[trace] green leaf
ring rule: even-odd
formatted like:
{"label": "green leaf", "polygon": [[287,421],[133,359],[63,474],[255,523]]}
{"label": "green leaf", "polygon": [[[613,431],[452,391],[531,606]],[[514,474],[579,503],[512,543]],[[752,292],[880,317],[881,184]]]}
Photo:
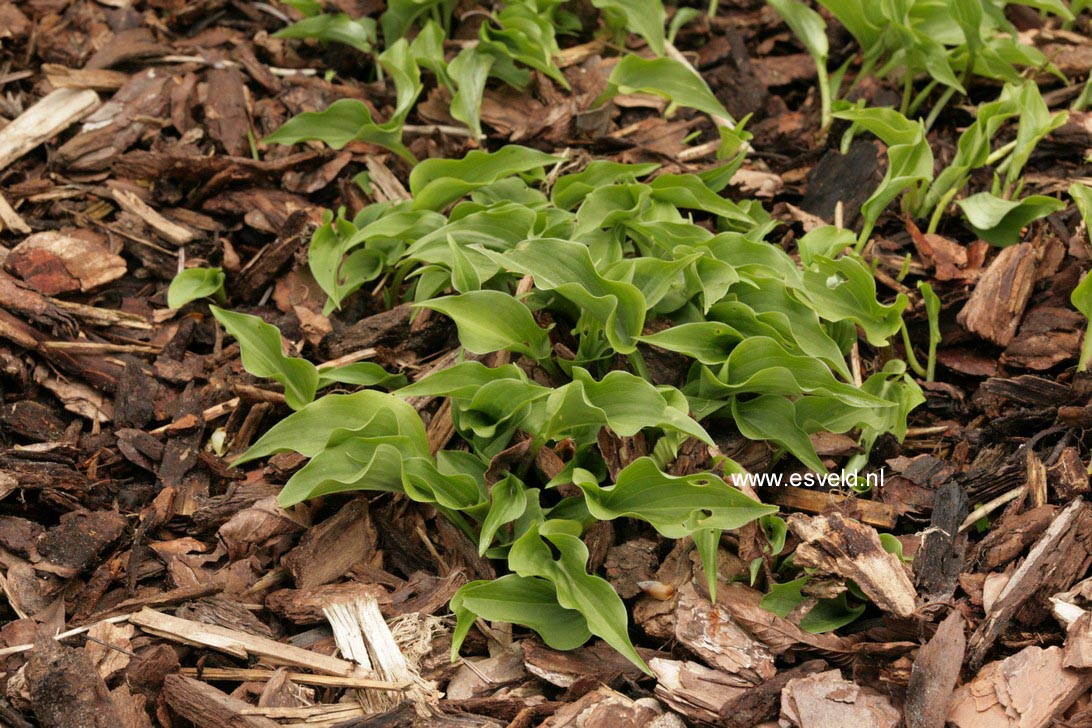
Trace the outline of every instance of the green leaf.
{"label": "green leaf", "polygon": [[403,435],[415,441],[427,440],[423,423],[414,408],[394,395],[365,390],[350,394],[333,394],[322,397],[277,423],[231,465],[236,467],[246,462],[280,452],[293,451],[310,458],[321,452],[336,429],[341,429],[378,435]]}
{"label": "green leaf", "polygon": [[299,410],[313,400],[319,381],[319,375],[314,365],[304,359],[288,357],[283,354],[281,334],[277,328],[266,323],[256,316],[227,311],[211,305],[210,310],[227,331],[239,341],[243,366],[252,376],[272,378],[284,385],[286,402],[293,409]]}
{"label": "green leaf", "polygon": [[557,595],[557,602],[564,608],[577,611],[584,616],[591,633],[601,638],[647,673],[651,674],[647,666],[637,653],[628,636],[628,615],[625,605],[609,583],[602,578],[587,573],[588,549],[579,537],[582,530],[580,524],[572,521],[553,520],[545,522],[529,530],[514,543],[509,555],[509,565],[519,576],[544,578],[554,585]]}
{"label": "green leaf", "polygon": [[560,176],[551,190],[551,200],[556,207],[565,210],[571,210],[584,201],[587,196],[598,189],[621,182],[633,182],[654,172],[661,166],[657,163],[635,164],[626,164],[605,160],[592,160],[582,172]]}
{"label": "green leaf", "polygon": [[591,636],[587,621],[579,611],[560,606],[556,590],[551,582],[546,579],[509,574],[490,581],[476,581],[465,584],[452,597],[450,605],[458,620],[452,638],[452,660],[457,659],[459,649],[476,618],[522,625],[535,631],[548,646],[556,650],[571,650],[585,643]]}
{"label": "green leaf", "polygon": [[664,35],[665,12],[661,0],[592,0],[593,5],[604,12],[606,16],[616,15],[622,19],[622,23],[626,29],[644,38],[653,52],[658,56],[663,56],[665,52]]}
{"label": "green leaf", "polygon": [[417,305],[438,311],[455,321],[462,346],[475,354],[485,354],[504,349],[526,355],[538,361],[548,358],[552,350],[548,332],[537,325],[529,309],[510,294],[489,290],[483,290],[430,300]]}
{"label": "green leaf", "polygon": [[387,4],[387,9],[383,14],[380,21],[385,42],[388,47],[406,36],[409,29],[418,18],[433,8],[437,8],[445,19],[445,27],[449,24],[451,12],[455,5],[455,0],[390,0]]}
{"label": "green leaf", "polygon": [[449,113],[456,119],[467,125],[479,140],[483,137],[481,125],[481,108],[486,81],[495,60],[492,56],[479,52],[474,48],[465,48],[447,65],[447,71],[457,88],[450,103]]}
{"label": "green leaf", "polygon": [[168,288],[167,297],[168,308],[177,309],[191,302],[205,297],[217,295],[223,296],[223,285],[225,281],[225,276],[222,269],[218,268],[194,268],[186,269],[177,274]]}
{"label": "green leaf", "polygon": [[406,377],[402,374],[392,374],[388,372],[381,366],[372,362],[358,362],[331,368],[319,369],[319,384],[320,388],[336,383],[340,383],[367,387],[378,386],[393,389],[406,385]]}
{"label": "green leaf", "polygon": [[817,64],[821,63],[825,65],[829,52],[829,46],[826,31],[826,23],[819,14],[798,0],[768,0],[769,4],[774,8],[797,37]]}
{"label": "green leaf", "polygon": [[849,230],[832,226],[822,226],[807,233],[797,241],[801,262],[806,266],[811,265],[818,256],[832,258],[840,251],[847,247],[852,247],[855,242],[855,235]]}
{"label": "green leaf", "polygon": [[519,174],[530,174],[541,176],[545,166],[559,162],[561,158],[522,146],[508,145],[493,153],[475,150],[470,152],[461,160],[435,158],[426,160],[415,166],[410,175],[410,191],[414,198],[414,209],[440,210],[467,193],[503,178]]}
{"label": "green leaf", "polygon": [[609,86],[601,101],[619,94],[646,93],[662,97],[677,105],[696,109],[710,115],[731,120],[731,116],[709,89],[702,78],[674,59],[662,58],[647,60],[635,55],[626,55],[615,67],[608,80]]}
{"label": "green leaf", "polygon": [[435,396],[446,396],[456,398],[473,398],[480,389],[491,382],[507,379],[512,379],[522,382],[527,382],[526,375],[515,364],[509,364],[499,367],[487,367],[480,362],[468,361],[435,372],[397,391],[397,396],[402,397]]}
{"label": "green leaf", "polygon": [[622,437],[632,437],[645,428],[654,427],[678,432],[711,445],[713,441],[706,431],[683,410],[673,407],[663,392],[644,379],[620,370],[610,372],[597,383],[587,371],[579,367],[572,367],[573,382],[551,392],[546,403],[546,421],[541,436],[556,439],[582,428],[606,426]]}
{"label": "green leaf", "polygon": [[489,548],[496,534],[500,528],[522,516],[527,507],[528,500],[525,486],[519,479],[510,475],[493,485],[491,492],[491,504],[488,514],[482,523],[479,541],[479,555],[484,555]]}
{"label": "green leaf", "polygon": [[[1073,306],[1085,316],[1086,320],[1092,321],[1092,275],[1086,274],[1072,292],[1070,299]],[[1086,371],[1092,359],[1092,338],[1086,326],[1078,366],[1078,371]]]}
{"label": "green leaf", "polygon": [[769,591],[764,595],[759,604],[760,607],[784,619],[795,609],[807,599],[801,592],[802,587],[809,581],[809,577],[805,576],[794,580],[770,586]]}
{"label": "green leaf", "polygon": [[821,256],[816,256],[811,267],[804,272],[804,293],[818,315],[825,320],[835,322],[845,320],[853,321],[863,329],[870,344],[874,346],[885,346],[892,335],[899,331],[901,324],[901,314],[909,302],[905,294],[899,294],[891,305],[881,304],[877,299],[875,279],[866,267],[855,257],[847,256],[834,260]]}
{"label": "green leaf", "polygon": [[847,600],[847,593],[843,592],[834,598],[820,600],[800,621],[799,625],[804,631],[815,634],[820,634],[838,629],[851,623],[860,617],[865,610],[867,605],[863,603],[853,608],[849,608]]}
{"label": "green leaf", "polygon": [[573,481],[584,492],[590,514],[601,520],[612,520],[622,516],[646,521],[665,537],[678,539],[701,529],[729,530],[738,528],[763,516],[778,512],[776,506],[762,504],[739,491],[710,471],[683,476],[672,476],[662,473],[650,457],[641,457],[619,472],[615,485],[607,488],[599,487],[597,477],[587,470],[574,470]]}
{"label": "green leaf", "polygon": [[1049,197],[1036,195],[1017,201],[1002,199],[989,192],[982,192],[957,202],[965,214],[972,229],[979,237],[994,245],[1004,247],[1020,242],[1022,229],[1033,221],[1063,209],[1065,205],[1062,201]]}
{"label": "green leaf", "polygon": [[596,270],[587,246],[581,243],[559,239],[528,240],[507,254],[492,256],[501,264],[524,275],[529,274],[534,277],[536,287],[541,290],[554,291],[581,308],[585,315],[591,316],[605,327],[606,335],[612,347],[619,353],[628,354],[636,350],[636,337],[641,334],[647,307],[640,290],[631,284],[608,280]]}
{"label": "green leaf", "polygon": [[808,434],[796,422],[796,415],[793,402],[782,396],[770,395],[763,395],[742,403],[739,399],[732,400],[732,415],[741,434],[750,439],[757,440],[771,440],[781,445],[808,468],[817,473],[826,472],[826,468],[816,454]]}
{"label": "green leaf", "polygon": [[420,78],[420,71],[410,51],[409,44],[403,39],[392,45],[379,56],[379,60],[394,82],[396,91],[396,108],[390,120],[382,125],[374,121],[368,108],[364,103],[353,99],[339,99],[322,112],[305,112],[292,118],[276,131],[263,139],[265,143],[292,144],[308,140],[320,140],[335,149],[341,149],[351,141],[363,141],[390,149],[411,163],[417,162],[402,142],[402,125],[423,87]]}
{"label": "green leaf", "polygon": [[517,88],[523,88],[530,79],[529,74],[515,67],[515,62],[535,69],[546,75],[564,89],[569,89],[568,81],[552,60],[560,51],[556,41],[554,25],[535,8],[527,5],[510,3],[492,17],[497,25],[487,22],[480,26],[478,48],[481,52],[493,54],[497,61],[494,67],[496,75]]}
{"label": "green leaf", "polygon": [[1092,187],[1079,182],[1074,182],[1068,189],[1068,193],[1073,200],[1085,225],[1086,231],[1090,244],[1092,244]]}
{"label": "green leaf", "polygon": [[335,42],[347,45],[367,54],[371,53],[377,38],[375,20],[366,17],[355,19],[344,13],[314,15],[297,22],[273,34],[273,38],[313,39],[325,42]]}
{"label": "green leaf", "polygon": [[680,324],[667,328],[660,332],[640,337],[641,342],[670,351],[684,354],[704,364],[713,366],[723,364],[733,348],[745,338],[744,334],[724,323],[712,321]]}

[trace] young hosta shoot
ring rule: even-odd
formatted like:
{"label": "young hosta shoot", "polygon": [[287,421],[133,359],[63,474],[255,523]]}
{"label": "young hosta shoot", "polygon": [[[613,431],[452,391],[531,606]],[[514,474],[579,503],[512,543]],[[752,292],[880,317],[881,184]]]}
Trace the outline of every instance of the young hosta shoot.
{"label": "young hosta shoot", "polygon": [[193,301],[207,297],[214,297],[219,303],[225,303],[226,299],[223,289],[225,278],[223,270],[218,268],[192,268],[181,271],[172,281],[168,289],[167,296],[168,308],[177,309]]}
{"label": "young hosta shoot", "polygon": [[817,72],[817,85],[820,93],[821,107],[821,132],[825,132],[830,126],[833,120],[832,113],[832,95],[831,82],[827,67],[829,52],[829,44],[826,32],[826,23],[819,14],[799,0],[767,0],[774,8],[801,42],[815,63]]}

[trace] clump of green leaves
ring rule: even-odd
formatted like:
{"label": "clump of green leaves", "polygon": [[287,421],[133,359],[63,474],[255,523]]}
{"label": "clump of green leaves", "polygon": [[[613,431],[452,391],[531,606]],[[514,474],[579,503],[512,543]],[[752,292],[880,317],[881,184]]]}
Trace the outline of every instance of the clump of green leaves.
{"label": "clump of green leaves", "polygon": [[[938,86],[945,89],[933,104],[924,127],[929,128],[955,93],[965,94],[968,82],[973,76],[1019,85],[1024,68],[1049,68],[1058,73],[1038,49],[1020,41],[1016,28],[1006,19],[1002,8],[1007,5],[1023,5],[1054,14],[1069,22],[1075,17],[1062,0],[1033,0],[1025,2],[996,2],[992,0],[955,0],[950,3],[937,3],[930,0],[900,0],[882,3],[871,0],[818,0],[842,24],[860,45],[861,63],[857,80],[873,74],[898,81],[904,90],[900,110],[904,115],[914,115]],[[770,4],[778,11],[815,61],[824,113],[822,129],[829,127],[829,100],[837,96],[844,67],[831,76],[827,68],[828,52],[825,20],[800,0],[770,0]],[[916,95],[914,84],[919,77],[930,80]]]}
{"label": "clump of green leaves", "polygon": [[[995,167],[993,188],[957,201],[972,229],[981,239],[1001,247],[1018,242],[1021,229],[1030,223],[1064,207],[1064,203],[1054,198],[1038,195],[1016,200],[1022,186],[1020,175],[1037,144],[1067,119],[1067,111],[1050,113],[1035,83],[1028,81],[1017,86],[1006,84],[997,100],[979,106],[975,121],[960,136],[955,157],[942,172],[934,177],[934,159],[922,122],[910,120],[894,109],[880,108],[846,107],[835,112],[834,117],[854,122],[843,141],[846,147],[858,128],[869,131],[887,145],[888,168],[882,181],[862,207],[863,226],[856,247],[860,251],[867,242],[879,217],[895,199],[900,199],[903,211],[915,217],[931,216],[928,232],[934,232],[944,211],[968,182],[973,171],[988,166]],[[996,149],[992,149],[992,139],[1011,117],[1018,121],[1016,139]]]}
{"label": "clump of green leaves", "polygon": [[[727,179],[724,168],[699,175],[657,173],[657,166],[596,161],[545,186],[554,157],[520,147],[472,153],[462,160],[430,160],[417,166],[410,178],[411,200],[368,206],[353,220],[331,215],[311,244],[311,268],[336,307],[366,280],[388,273],[389,304],[407,299],[452,319],[463,349],[478,356],[504,351],[516,361],[495,367],[467,360],[405,386],[373,374],[373,383],[395,388],[391,394],[368,391],[313,398],[323,384],[349,381],[344,368],[326,372],[284,352],[279,332],[251,316],[213,309],[218,320],[239,340],[246,369],[281,382],[294,413],[270,429],[238,463],[290,449],[309,459],[280,493],[282,506],[340,491],[367,489],[397,492],[434,507],[470,537],[482,554],[504,564],[504,577],[461,587],[451,604],[458,619],[453,648],[456,652],[475,618],[505,620],[534,629],[551,647],[574,648],[594,634],[643,667],[629,637],[625,605],[607,582],[587,570],[588,552],[580,537],[596,520],[638,519],[667,538],[693,537],[714,591],[719,534],[776,512],[733,488],[724,475],[741,472],[732,461],[718,457],[705,471],[672,476],[666,471],[687,439],[713,446],[710,428],[733,425],[747,437],[769,441],[815,470],[825,469],[808,436],[819,431],[856,432],[866,450],[881,432],[904,436],[907,414],[923,397],[901,361],[892,361],[856,387],[846,358],[860,330],[872,346],[886,346],[900,329],[905,296],[881,304],[868,266],[853,254],[842,254],[853,234],[828,227],[812,233],[801,244],[802,264],[763,239],[777,226],[757,203],[731,201],[717,194]],[[465,447],[431,453],[423,424],[406,397],[446,397],[454,430]],[[606,430],[620,437],[645,436],[652,450],[611,476],[598,446]],[[645,361],[658,350],[683,355],[691,365],[675,386],[650,382]],[[547,475],[536,466],[538,453],[565,444],[564,470]],[[530,293],[516,297],[517,283],[530,277]],[[579,495],[560,495],[563,484],[571,484]]]}

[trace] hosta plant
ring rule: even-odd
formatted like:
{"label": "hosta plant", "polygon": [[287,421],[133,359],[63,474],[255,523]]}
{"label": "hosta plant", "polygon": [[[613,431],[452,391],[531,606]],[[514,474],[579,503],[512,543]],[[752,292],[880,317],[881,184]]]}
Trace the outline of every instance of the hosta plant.
{"label": "hosta plant", "polygon": [[[589,572],[583,535],[596,520],[636,519],[666,538],[692,537],[704,563],[710,591],[715,590],[719,535],[776,511],[738,490],[726,479],[740,468],[718,452],[713,434],[731,426],[748,438],[767,441],[813,470],[825,470],[809,439],[816,432],[855,433],[866,452],[879,433],[905,434],[907,413],[924,399],[901,361],[891,359],[857,386],[847,358],[858,337],[882,350],[901,329],[906,296],[881,303],[869,268],[850,251],[853,233],[833,228],[816,229],[800,242],[800,263],[764,238],[777,226],[755,202],[733,202],[718,194],[728,178],[720,167],[699,175],[660,173],[655,164],[630,165],[600,160],[550,181],[556,158],[524,147],[506,147],[492,153],[474,152],[461,160],[429,160],[416,166],[410,178],[411,201],[372,205],[351,220],[333,214],[315,236],[310,253],[313,273],[335,308],[364,283],[385,272],[390,305],[405,300],[451,319],[466,358],[407,385],[356,365],[325,371],[286,353],[278,332],[255,317],[213,308],[214,315],[241,344],[243,364],[252,373],[280,381],[295,412],[268,431],[237,462],[245,462],[288,450],[308,458],[280,493],[282,506],[329,494],[362,489],[395,492],[434,506],[504,572],[499,579],[462,586],[451,603],[458,620],[453,647],[456,652],[475,618],[512,622],[533,629],[551,646],[571,649],[595,635],[643,667],[629,637],[626,607],[607,581]],[[405,401],[410,397],[446,398],[459,446],[433,452],[418,412]],[[599,449],[603,438],[639,436],[648,442],[648,453],[611,470]],[[707,448],[711,456],[699,472],[668,473],[687,441]],[[647,357],[672,355],[687,363],[669,382],[652,378]],[[320,388],[334,381],[386,385],[392,393],[365,390],[313,399]],[[541,465],[546,450],[557,467]]]}

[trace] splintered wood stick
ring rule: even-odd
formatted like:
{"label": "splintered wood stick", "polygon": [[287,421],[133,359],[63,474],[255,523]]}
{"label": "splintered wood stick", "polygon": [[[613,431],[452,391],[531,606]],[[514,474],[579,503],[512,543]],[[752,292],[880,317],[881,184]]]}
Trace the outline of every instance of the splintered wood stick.
{"label": "splintered wood stick", "polygon": [[147,608],[129,617],[130,622],[146,632],[174,641],[186,644],[214,649],[244,660],[252,655],[265,659],[272,663],[304,668],[329,675],[367,677],[366,673],[355,664],[348,661],[239,631],[164,614]]}
{"label": "splintered wood stick", "polygon": [[39,145],[52,138],[96,109],[100,103],[100,98],[95,91],[87,89],[78,90],[61,88],[52,92],[37,102],[0,131],[0,171]]}
{"label": "splintered wood stick", "polygon": [[[410,681],[395,682],[364,678],[309,674],[289,671],[286,678],[297,683],[325,687],[367,689],[393,691],[403,691],[411,685]],[[270,680],[276,672],[272,670],[239,668],[182,668],[182,675],[212,681],[232,681],[245,682]]]}
{"label": "splintered wood stick", "polygon": [[[109,618],[90,624],[79,627],[54,635],[54,639],[61,640],[86,633],[97,625],[105,623],[110,624],[115,624],[127,621],[130,618],[128,614]],[[20,644],[0,649],[0,657],[16,654],[34,649],[34,644]]]}

